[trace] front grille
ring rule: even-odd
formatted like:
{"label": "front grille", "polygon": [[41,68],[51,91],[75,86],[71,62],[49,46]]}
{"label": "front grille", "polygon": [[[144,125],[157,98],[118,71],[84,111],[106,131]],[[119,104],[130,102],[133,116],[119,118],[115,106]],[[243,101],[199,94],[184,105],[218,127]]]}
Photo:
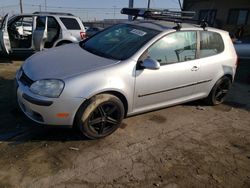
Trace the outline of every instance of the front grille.
{"label": "front grille", "polygon": [[24,72],[25,71],[21,70],[22,72],[22,73],[19,79],[22,84],[29,87],[33,84],[31,83],[34,83],[34,81],[29,78]]}

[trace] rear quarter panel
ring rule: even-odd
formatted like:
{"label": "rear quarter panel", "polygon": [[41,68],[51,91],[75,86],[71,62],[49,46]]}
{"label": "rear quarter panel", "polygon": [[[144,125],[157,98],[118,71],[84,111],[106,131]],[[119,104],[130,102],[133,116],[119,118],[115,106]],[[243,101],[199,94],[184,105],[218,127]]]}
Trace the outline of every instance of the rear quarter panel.
{"label": "rear quarter panel", "polygon": [[198,91],[197,92],[202,96],[200,97],[204,97],[208,96],[213,87],[218,80],[222,77],[226,75],[230,75],[233,80],[235,75],[237,66],[237,56],[232,42],[230,37],[229,36],[228,32],[217,30],[209,29],[208,31],[216,32],[220,34],[224,42],[224,50],[222,53],[212,56],[200,59],[201,70],[200,71],[200,77],[204,80],[211,80],[208,85],[204,84],[203,83],[203,87],[199,87]]}

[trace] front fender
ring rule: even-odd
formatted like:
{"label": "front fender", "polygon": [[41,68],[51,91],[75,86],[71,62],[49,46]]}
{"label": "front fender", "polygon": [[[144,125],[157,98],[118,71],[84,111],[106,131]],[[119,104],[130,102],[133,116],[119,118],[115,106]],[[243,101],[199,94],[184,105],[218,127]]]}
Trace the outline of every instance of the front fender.
{"label": "front fender", "polygon": [[134,90],[135,78],[132,73],[134,71],[132,67],[128,65],[122,66],[118,65],[111,65],[111,66],[80,75],[69,78],[65,80],[65,87],[61,97],[82,98],[89,99],[94,96],[101,93],[108,92],[117,92],[125,97],[128,103],[128,112],[132,109]]}

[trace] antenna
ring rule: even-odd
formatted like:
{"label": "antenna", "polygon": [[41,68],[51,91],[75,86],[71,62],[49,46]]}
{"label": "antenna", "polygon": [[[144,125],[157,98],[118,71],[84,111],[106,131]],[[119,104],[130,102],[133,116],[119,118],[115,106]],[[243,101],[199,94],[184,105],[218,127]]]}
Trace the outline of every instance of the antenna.
{"label": "antenna", "polygon": [[208,23],[203,19],[200,24],[200,27],[203,28],[204,31],[206,31],[207,26],[208,28]]}

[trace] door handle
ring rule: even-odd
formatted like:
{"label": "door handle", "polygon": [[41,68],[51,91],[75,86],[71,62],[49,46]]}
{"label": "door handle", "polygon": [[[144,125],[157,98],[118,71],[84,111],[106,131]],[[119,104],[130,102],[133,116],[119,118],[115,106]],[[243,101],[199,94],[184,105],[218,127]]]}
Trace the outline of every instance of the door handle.
{"label": "door handle", "polygon": [[191,71],[195,71],[199,70],[199,67],[195,66],[193,66],[191,70]]}

